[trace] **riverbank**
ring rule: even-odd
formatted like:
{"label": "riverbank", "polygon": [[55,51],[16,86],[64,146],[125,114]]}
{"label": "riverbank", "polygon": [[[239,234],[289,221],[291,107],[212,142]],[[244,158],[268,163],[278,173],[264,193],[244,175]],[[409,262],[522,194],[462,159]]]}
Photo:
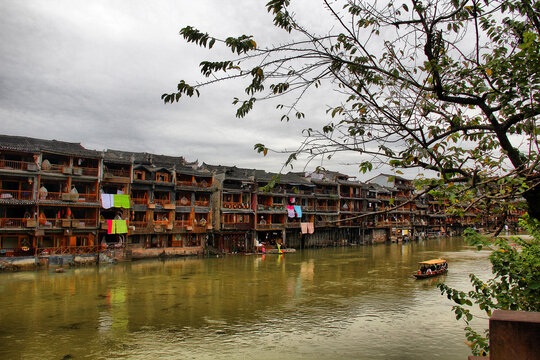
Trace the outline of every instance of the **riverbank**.
{"label": "riverbank", "polygon": [[[73,255],[53,255],[34,257],[35,256],[19,257],[0,257],[0,272],[13,271],[29,271],[54,268],[93,266],[101,264],[106,264],[122,262],[128,262],[140,260],[188,257],[204,257],[203,253],[197,249],[158,248],[160,249],[134,249],[126,250],[122,249],[101,251],[97,254]],[[278,249],[270,248],[264,254],[288,254],[295,253],[297,249],[289,248]],[[245,255],[264,255],[261,251],[260,253],[241,253]],[[222,254],[218,256],[226,256]],[[208,254],[207,256],[213,256]]]}
{"label": "riverbank", "polygon": [[[104,264],[149,259],[186,257],[225,256],[235,254],[226,254],[213,252],[209,249],[195,248],[169,248],[165,248],[145,249],[141,248],[121,249],[109,249],[101,251],[97,254],[65,255],[59,255],[16,257],[0,257],[0,272],[4,271],[28,271],[52,268],[94,266],[100,263]],[[341,242],[327,243],[325,247],[348,247],[365,246],[374,245],[369,243],[365,244],[349,243],[343,241]],[[510,239],[517,237],[527,240],[533,238],[529,235],[523,233],[518,235],[501,235],[498,237]],[[432,237],[424,239],[414,240],[412,242],[425,241],[437,241],[441,239],[445,239],[448,237]],[[278,248],[267,248],[265,254],[280,254]],[[288,254],[296,252],[296,248],[282,248],[282,253]],[[240,253],[244,255],[262,255],[262,252],[254,252],[252,253]],[[396,241],[387,241],[385,242],[378,242],[375,244],[391,244]]]}

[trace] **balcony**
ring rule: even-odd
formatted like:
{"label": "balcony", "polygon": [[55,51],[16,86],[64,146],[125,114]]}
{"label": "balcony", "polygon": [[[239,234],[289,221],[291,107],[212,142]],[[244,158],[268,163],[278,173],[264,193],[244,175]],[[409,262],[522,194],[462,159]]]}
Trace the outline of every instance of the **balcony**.
{"label": "balcony", "polygon": [[72,219],[71,222],[71,226],[75,228],[93,228],[97,227],[97,220],[95,219]]}
{"label": "balcony", "polygon": [[86,176],[97,177],[98,175],[98,168],[82,167],[73,167],[72,171],[73,175],[79,175]]}
{"label": "balcony", "polygon": [[158,225],[165,226],[170,224],[169,220],[153,220],[153,225]]}
{"label": "balcony", "polygon": [[72,174],[72,170],[73,170],[69,165],[59,164],[61,165],[55,164],[50,164],[49,166],[43,167],[42,165],[42,171],[48,173],[67,174]]}
{"label": "balcony", "polygon": [[130,200],[131,204],[136,205],[147,205],[148,203],[148,199],[146,198],[137,198],[132,197]]}
{"label": "balcony", "polygon": [[208,188],[212,187],[212,183],[210,183],[206,181],[199,181],[201,182],[193,181],[180,181],[180,180],[176,182],[177,187],[178,186],[183,187],[203,188]]}
{"label": "balcony", "polygon": [[267,230],[278,229],[282,229],[284,228],[286,224],[284,223],[278,223],[262,224],[258,223],[257,225],[256,223],[256,229],[259,230]]}
{"label": "balcony", "polygon": [[198,224],[200,225],[193,225],[192,230],[195,233],[202,233],[207,231],[207,229],[211,229],[211,225],[208,224],[204,225]]}
{"label": "balcony", "polygon": [[191,206],[191,201],[187,199],[179,199],[181,200],[176,200],[176,206]]}
{"label": "balcony", "polygon": [[76,202],[98,202],[98,194],[72,193],[50,192],[39,192],[39,200],[44,201],[55,201]]}
{"label": "balcony", "polygon": [[44,200],[51,201],[62,201],[62,194],[64,193],[58,192],[44,192],[40,191],[39,194],[39,200],[46,201]]}
{"label": "balcony", "polygon": [[199,188],[208,188],[212,187],[212,183],[209,183],[203,180],[204,181],[198,182],[196,182],[192,185]]}
{"label": "balcony", "polygon": [[[75,201],[80,202],[98,202],[98,194],[92,194],[81,193],[79,194],[78,195],[78,199]],[[76,194],[71,194],[74,195]]]}
{"label": "balcony", "polygon": [[0,189],[0,200],[6,200],[10,199],[21,200],[32,200],[32,191],[30,190],[8,190]]}
{"label": "balcony", "polygon": [[245,203],[235,202],[223,202],[222,205],[223,208],[236,209],[250,209],[249,204]]}
{"label": "balcony", "polygon": [[186,227],[191,226],[191,221],[189,220],[175,220],[174,223],[174,227],[184,228],[188,228]]}
{"label": "balcony", "polygon": [[285,226],[287,228],[300,228],[300,222],[288,222],[290,223],[286,223]]}
{"label": "balcony", "polygon": [[37,170],[37,166],[35,163],[31,162],[20,161],[10,160],[0,160],[0,169],[10,170],[29,171],[35,171]]}
{"label": "balcony", "polygon": [[331,206],[321,205],[317,205],[316,208],[317,211],[335,212],[337,212],[337,206]]}
{"label": "balcony", "polygon": [[65,246],[61,247],[39,248],[37,250],[37,254],[41,256],[54,255],[62,255],[93,254],[97,254],[100,249],[100,245],[92,245],[90,246]]}
{"label": "balcony", "polygon": [[125,178],[129,179],[131,177],[130,170],[124,169],[104,169],[104,177],[105,179],[110,178]]}
{"label": "balcony", "polygon": [[337,190],[331,190],[325,189],[323,190],[319,189],[315,189],[314,193],[316,194],[314,195],[322,195],[333,196],[337,197],[338,195],[338,194]]}
{"label": "balcony", "polygon": [[176,184],[178,186],[187,187],[191,187],[195,186],[194,182],[192,181],[177,181]]}
{"label": "balcony", "polygon": [[210,206],[210,202],[207,200],[199,200],[197,201],[196,199],[195,204],[195,206],[204,207],[208,207]]}
{"label": "balcony", "polygon": [[222,229],[229,230],[251,230],[252,228],[251,224],[247,223],[222,223]]}
{"label": "balcony", "polygon": [[130,221],[129,224],[130,226],[135,228],[136,230],[145,229],[148,227],[148,222],[146,221]]}
{"label": "balcony", "polygon": [[285,206],[283,205],[269,205],[271,206],[265,205],[258,205],[257,208],[258,211],[285,211]]}
{"label": "balcony", "polygon": [[[18,218],[0,218],[0,228],[23,228],[27,227],[27,224],[33,225],[34,228],[36,224],[36,221],[32,219]],[[31,227],[33,226],[28,226]]]}
{"label": "balcony", "polygon": [[172,202],[168,199],[154,199],[153,204],[157,204],[162,206],[163,208],[171,210],[175,209],[176,205],[174,202],[170,203]]}

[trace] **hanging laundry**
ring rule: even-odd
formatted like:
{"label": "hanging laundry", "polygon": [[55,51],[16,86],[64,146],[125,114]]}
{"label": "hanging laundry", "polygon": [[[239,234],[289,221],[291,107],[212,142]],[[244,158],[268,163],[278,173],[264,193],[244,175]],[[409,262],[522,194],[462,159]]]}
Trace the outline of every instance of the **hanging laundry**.
{"label": "hanging laundry", "polygon": [[295,204],[294,209],[298,218],[301,218],[302,217],[302,213],[301,206],[296,205]]}
{"label": "hanging laundry", "polygon": [[313,234],[314,232],[314,223],[308,223],[308,232],[309,234]]}
{"label": "hanging laundry", "polygon": [[109,194],[101,193],[101,198],[102,206],[104,209],[108,209],[112,207],[113,205],[113,195]]}
{"label": "hanging laundry", "polygon": [[295,198],[293,197],[290,198],[290,203],[293,204],[295,203]]}
{"label": "hanging laundry", "polygon": [[114,196],[113,194],[114,200],[114,207],[123,208],[129,209],[130,207],[129,195],[119,195],[115,194]]}
{"label": "hanging laundry", "polygon": [[114,234],[116,233],[115,228],[115,224],[113,220],[107,220],[108,228],[107,234]]}
{"label": "hanging laundry", "polygon": [[125,220],[113,220],[115,224],[115,229],[117,234],[124,234],[128,232],[127,223],[127,221]]}
{"label": "hanging laundry", "polygon": [[301,228],[301,233],[303,234],[307,234],[308,232],[308,223],[302,223],[300,224]]}
{"label": "hanging laundry", "polygon": [[291,205],[287,205],[288,217],[293,218],[295,217],[295,211],[293,206]]}

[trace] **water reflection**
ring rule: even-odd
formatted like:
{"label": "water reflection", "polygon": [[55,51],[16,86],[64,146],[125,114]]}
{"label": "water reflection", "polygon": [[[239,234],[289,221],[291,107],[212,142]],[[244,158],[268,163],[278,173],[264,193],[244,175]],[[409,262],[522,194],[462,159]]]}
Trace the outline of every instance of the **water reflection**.
{"label": "water reflection", "polygon": [[157,260],[69,270],[62,274],[46,271],[35,273],[0,274],[1,325],[0,330],[3,358],[61,358],[68,354],[74,358],[216,358],[327,358],[412,359],[422,356],[432,358],[465,358],[468,352],[463,340],[462,325],[458,324],[450,311],[451,304],[435,287],[441,277],[418,281],[412,277],[418,262],[429,258],[446,257],[451,265],[446,280],[452,286],[467,288],[467,273],[472,272],[488,277],[489,269],[486,253],[479,253],[463,245],[459,238],[426,242],[363,247],[308,250],[288,255],[238,256],[224,258]]}

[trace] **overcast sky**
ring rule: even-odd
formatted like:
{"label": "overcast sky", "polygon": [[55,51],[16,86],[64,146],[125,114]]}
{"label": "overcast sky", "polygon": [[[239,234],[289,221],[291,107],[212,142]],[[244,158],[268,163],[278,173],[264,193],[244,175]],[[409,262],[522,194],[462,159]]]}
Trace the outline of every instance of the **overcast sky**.
{"label": "overcast sky", "polygon": [[[172,105],[162,103],[161,94],[174,91],[179,80],[184,79],[192,84],[202,79],[198,66],[201,60],[219,57],[220,52],[206,50],[185,42],[178,33],[183,26],[191,25],[220,38],[245,34],[254,35],[258,45],[263,47],[283,42],[286,32],[272,27],[272,18],[265,10],[266,0],[220,0],[177,1],[108,0],[96,1],[54,0],[38,1],[3,0],[2,4],[0,88],[1,133],[82,143],[86,148],[98,150],[111,149],[146,152],[184,157],[189,161],[197,160],[209,163],[279,171],[284,159],[282,155],[273,154],[263,157],[252,149],[257,142],[278,149],[295,149],[301,140],[301,129],[309,127],[317,128],[326,121],[327,92],[322,91],[306,100],[303,108],[307,118],[286,123],[280,122],[281,113],[274,110],[275,104],[260,104],[244,119],[235,118],[235,108],[231,103],[233,97],[242,95],[241,84],[223,83],[203,90],[200,98],[187,99]],[[321,27],[324,11],[315,0],[298,1],[298,14],[307,26]],[[359,167],[339,165],[355,159],[342,154],[338,163],[330,164],[335,169],[356,176]],[[293,170],[302,170],[302,162]]]}

